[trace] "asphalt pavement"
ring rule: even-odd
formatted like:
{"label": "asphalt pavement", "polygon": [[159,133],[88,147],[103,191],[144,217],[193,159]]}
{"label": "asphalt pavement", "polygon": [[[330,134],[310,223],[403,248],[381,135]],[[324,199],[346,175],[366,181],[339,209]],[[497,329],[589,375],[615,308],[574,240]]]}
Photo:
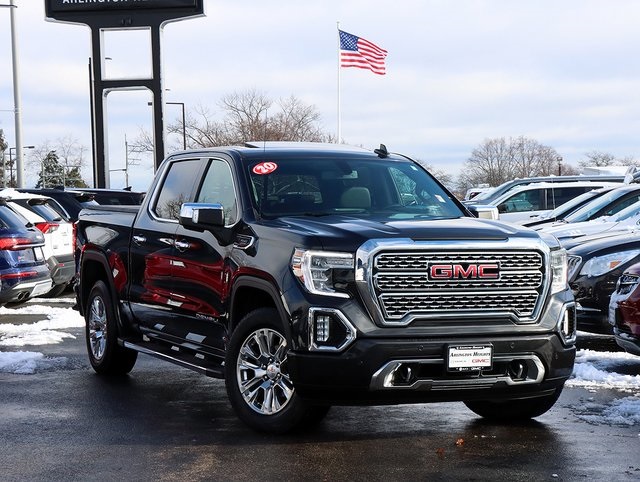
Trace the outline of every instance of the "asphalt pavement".
{"label": "asphalt pavement", "polygon": [[[566,387],[556,407],[535,421],[519,424],[500,424],[484,422],[460,403],[446,403],[373,407],[333,407],[324,422],[311,432],[273,436],[252,432],[235,417],[226,398],[223,382],[141,355],[131,375],[121,378],[102,378],[92,371],[86,358],[82,328],[65,330],[76,337],[58,344],[8,349],[40,351],[49,357],[65,357],[63,367],[28,375],[0,373],[0,480],[9,481],[211,480],[216,481],[373,481],[490,480],[495,481],[592,480],[623,481],[640,480],[640,427],[598,422],[588,424],[581,415],[587,407],[605,407],[613,400],[630,395],[612,390],[591,391]],[[19,320],[0,314],[0,322],[27,322],[26,315]]]}

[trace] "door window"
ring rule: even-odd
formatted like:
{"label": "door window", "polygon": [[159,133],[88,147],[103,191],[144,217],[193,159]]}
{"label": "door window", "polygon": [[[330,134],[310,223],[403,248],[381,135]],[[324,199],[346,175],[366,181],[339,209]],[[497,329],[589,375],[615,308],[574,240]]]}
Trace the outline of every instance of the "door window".
{"label": "door window", "polygon": [[220,204],[224,207],[225,225],[231,225],[235,223],[237,219],[237,205],[232,173],[230,167],[225,161],[217,159],[213,159],[210,164],[200,191],[196,199],[197,203],[211,203]]}
{"label": "door window", "polygon": [[181,205],[191,199],[201,165],[201,161],[197,158],[192,160],[180,161],[171,164],[161,187],[152,210],[155,215],[163,219],[178,220],[180,211]]}

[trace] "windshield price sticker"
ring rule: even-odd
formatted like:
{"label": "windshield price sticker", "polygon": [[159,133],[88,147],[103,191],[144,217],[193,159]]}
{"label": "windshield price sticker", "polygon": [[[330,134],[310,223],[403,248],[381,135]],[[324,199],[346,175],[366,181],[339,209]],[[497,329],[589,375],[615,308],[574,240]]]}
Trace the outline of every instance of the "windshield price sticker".
{"label": "windshield price sticker", "polygon": [[476,371],[485,368],[492,368],[492,345],[483,345],[481,346],[449,346],[448,350],[447,365],[449,371]]}
{"label": "windshield price sticker", "polygon": [[274,162],[261,162],[253,167],[252,172],[257,175],[266,175],[271,173],[275,171],[279,166]]}

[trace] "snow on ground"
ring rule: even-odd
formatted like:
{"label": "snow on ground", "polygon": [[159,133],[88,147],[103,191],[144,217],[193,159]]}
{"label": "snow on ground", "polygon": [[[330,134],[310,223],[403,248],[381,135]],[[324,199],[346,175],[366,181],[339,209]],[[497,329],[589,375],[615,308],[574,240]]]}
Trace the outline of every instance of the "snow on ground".
{"label": "snow on ground", "polygon": [[[66,367],[69,361],[64,357],[46,357],[43,353],[31,351],[11,351],[3,350],[4,347],[18,347],[57,344],[68,338],[75,339],[75,335],[61,330],[72,328],[84,327],[84,321],[78,312],[69,307],[65,308],[54,307],[35,304],[34,300],[17,309],[0,308],[0,315],[29,315],[42,316],[42,320],[32,323],[17,324],[5,323],[0,324],[0,372],[6,372],[18,374],[32,374],[36,372],[53,370]],[[60,303],[65,303],[68,299],[62,299]]]}
{"label": "snow on ground", "polygon": [[[578,350],[573,375],[566,385],[570,387],[580,387],[595,392],[599,390],[611,389],[629,394],[623,398],[617,399],[607,405],[595,402],[595,398],[580,406],[573,408],[579,418],[589,423],[620,425],[640,425],[640,357],[621,352],[601,352],[590,350]],[[68,366],[68,360],[63,357],[48,357],[38,351],[16,351],[16,347],[39,346],[60,343],[68,338],[75,339],[74,335],[65,330],[84,327],[84,319],[70,307],[64,308],[40,305],[36,299],[32,301],[17,309],[0,308],[0,315],[42,315],[42,320],[32,323],[22,324],[0,323],[0,373],[26,374],[63,369]],[[55,299],[55,304],[72,304],[73,299]]]}

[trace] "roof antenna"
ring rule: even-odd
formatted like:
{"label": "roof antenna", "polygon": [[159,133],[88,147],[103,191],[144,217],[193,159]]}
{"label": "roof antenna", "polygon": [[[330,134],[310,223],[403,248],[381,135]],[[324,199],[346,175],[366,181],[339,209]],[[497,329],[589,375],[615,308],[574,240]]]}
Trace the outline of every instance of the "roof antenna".
{"label": "roof antenna", "polygon": [[379,148],[374,150],[374,154],[375,153],[381,158],[387,158],[389,154],[385,145],[381,143]]}

